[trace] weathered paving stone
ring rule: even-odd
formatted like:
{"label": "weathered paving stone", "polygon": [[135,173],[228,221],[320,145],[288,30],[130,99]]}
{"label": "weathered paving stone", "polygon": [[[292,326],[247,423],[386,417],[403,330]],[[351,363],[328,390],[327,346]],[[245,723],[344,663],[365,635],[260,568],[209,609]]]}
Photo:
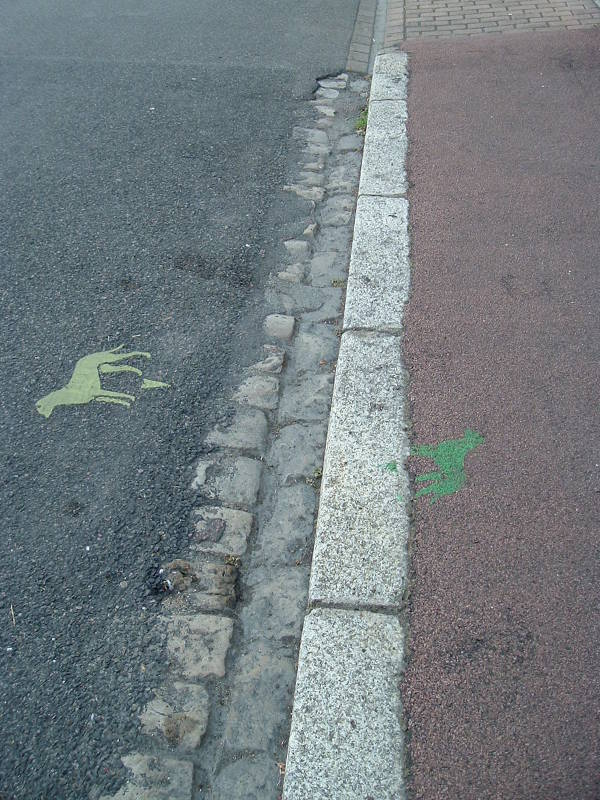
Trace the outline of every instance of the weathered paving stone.
{"label": "weathered paving stone", "polygon": [[294,317],[280,314],[272,314],[267,316],[264,322],[264,329],[267,334],[272,337],[281,339],[288,340],[292,337],[294,328],[295,321]]}
{"label": "weathered paving stone", "polygon": [[167,654],[175,674],[187,680],[193,680],[210,676],[223,677],[225,673],[225,661],[233,629],[233,620],[226,617],[198,614],[186,614],[166,619],[168,629],[167,644]]}
{"label": "weathered paving stone", "polygon": [[326,420],[324,424],[311,423],[301,424],[291,424],[282,429],[273,443],[267,460],[278,472],[284,485],[295,481],[313,477],[316,471],[321,470],[326,432]]}
{"label": "weathered paving stone", "polygon": [[290,372],[295,378],[317,373],[329,368],[336,359],[339,347],[339,340],[333,327],[316,324],[303,324],[299,328],[293,351],[290,358]]}
{"label": "weathered paving stone", "polygon": [[240,657],[233,680],[233,686],[229,716],[225,727],[224,746],[230,750],[247,750],[256,751],[269,749],[275,743],[278,731],[288,723],[293,697],[296,666],[294,653],[288,648],[272,648],[270,644],[256,642],[250,651]]}
{"label": "weathered paving stone", "polygon": [[327,196],[332,197],[338,194],[348,195],[354,191],[354,183],[348,180],[343,180],[331,179],[331,176],[326,189]]}
{"label": "weathered paving stone", "polygon": [[305,275],[306,268],[304,264],[296,263],[287,267],[286,270],[278,273],[278,277],[281,279],[288,280],[294,282],[301,282]]}
{"label": "weathered paving stone", "polygon": [[352,239],[352,230],[351,226],[344,226],[340,227],[322,227],[318,241],[317,252],[325,251],[328,252],[337,251],[342,255],[346,264],[349,259],[349,255]]}
{"label": "weathered paving stone", "polygon": [[164,686],[156,692],[156,696],[146,707],[140,718],[143,732],[164,740],[168,745],[188,750],[192,750],[198,747],[206,731],[209,717],[209,698],[204,686],[175,682],[173,684]]}
{"label": "weathered paving stone", "polygon": [[329,143],[329,138],[325,132],[317,130],[313,128],[294,128],[294,135],[298,138],[303,139],[314,144],[321,144],[325,145]]}
{"label": "weathered paving stone", "polygon": [[332,127],[334,123],[333,119],[326,117],[321,117],[316,123],[317,128],[321,128],[327,130]]}
{"label": "weathered paving stone", "polygon": [[278,489],[274,510],[262,528],[260,538],[257,543],[257,553],[263,558],[268,558],[271,565],[295,565],[306,562],[310,558],[317,504],[316,492],[312,487],[301,483]]}
{"label": "weathered paving stone", "polygon": [[[235,606],[236,594],[237,567],[233,564],[211,561],[196,560],[186,562],[182,561],[172,562],[176,565],[184,564],[184,567],[178,566],[168,574],[175,591],[164,600],[162,607],[165,612],[181,614],[211,611],[222,611]],[[181,571],[185,575],[180,579],[173,579],[173,575],[181,575]]]}
{"label": "weathered paving stone", "polygon": [[345,154],[342,163],[332,168],[328,175],[328,188],[337,181],[342,182],[350,182],[353,188],[349,194],[354,192],[359,179],[361,163],[360,159],[350,158],[351,154]]}
{"label": "weathered paving stone", "polygon": [[265,375],[256,375],[245,379],[233,396],[240,404],[253,406],[257,408],[269,410],[275,409],[278,403],[279,387],[279,380],[273,376]]}
{"label": "weathered paving stone", "polygon": [[212,786],[211,800],[278,800],[280,796],[280,786],[281,776],[275,759],[263,754],[258,754],[235,761],[222,769]]}
{"label": "weathered paving stone", "polygon": [[346,86],[347,79],[339,78],[328,78],[317,81],[322,88],[333,89],[344,89]]}
{"label": "weathered paving stone", "polygon": [[322,104],[315,105],[316,110],[327,117],[333,118],[337,112],[330,106]]}
{"label": "weathered paving stone", "polygon": [[319,88],[314,95],[318,98],[334,99],[339,96],[339,90],[332,88]]}
{"label": "weathered paving stone", "polygon": [[321,186],[324,184],[325,178],[322,174],[310,171],[301,172],[299,176],[299,180],[304,184],[308,186]]}
{"label": "weathered paving stone", "polygon": [[216,458],[200,461],[197,466],[195,479],[191,487],[199,491],[207,499],[245,508],[254,506],[259,492],[262,469],[262,464],[254,459],[241,456],[236,458]]}
{"label": "weathered paving stone", "polygon": [[193,763],[160,756],[144,755],[135,752],[122,758],[123,763],[130,772],[131,776],[127,783],[113,796],[103,796],[100,800],[190,800],[192,795]]}
{"label": "weathered paving stone", "polygon": [[285,354],[284,350],[274,345],[267,344],[263,346],[266,356],[264,359],[250,366],[247,371],[258,373],[268,373],[279,374],[282,370]]}
{"label": "weathered paving stone", "polygon": [[342,291],[338,288],[320,288],[298,284],[287,284],[285,289],[279,287],[277,291],[269,287],[266,293],[266,299],[270,306],[287,314],[296,314],[303,313],[307,320],[318,322],[334,319],[340,316],[342,304]]}
{"label": "weathered paving stone", "polygon": [[351,81],[349,86],[350,90],[356,93],[367,93],[369,90],[369,82],[361,79],[357,80]]}
{"label": "weathered paving stone", "polygon": [[323,420],[328,414],[332,395],[334,376],[331,372],[307,377],[296,383],[288,384],[283,393],[278,414],[278,422],[284,425],[296,420],[307,421]]}
{"label": "weathered paving stone", "polygon": [[338,321],[341,317],[343,301],[343,289],[336,287],[334,288],[323,288],[319,290],[325,295],[325,300],[317,310],[303,313],[301,316],[301,322],[314,322],[316,323]]}
{"label": "weathered paving stone", "polygon": [[240,617],[245,633],[250,632],[245,641],[251,642],[255,639],[270,639],[278,641],[299,639],[308,595],[309,566],[281,567],[276,568],[270,565],[255,570],[249,578],[245,587],[251,597],[240,612]]}
{"label": "weathered paving stone", "polygon": [[309,143],[305,149],[308,154],[314,157],[321,158],[325,158],[331,153],[331,149],[329,145],[325,145]]}
{"label": "weathered paving stone", "polygon": [[337,283],[346,282],[347,269],[339,253],[334,251],[319,251],[313,257],[310,263],[310,281],[313,286],[326,287],[331,286],[334,281]]}
{"label": "weathered paving stone", "polygon": [[322,201],[325,195],[325,191],[322,187],[303,184],[291,184],[283,186],[285,191],[291,192],[304,199],[318,203]]}
{"label": "weathered paving stone", "polygon": [[277,277],[281,280],[286,281],[292,283],[302,283],[302,276],[299,274],[286,271],[283,271],[278,273]]}
{"label": "weathered paving stone", "polygon": [[240,556],[246,552],[247,541],[252,529],[253,521],[253,516],[247,512],[224,507],[209,506],[195,509],[192,515],[195,530],[191,543],[192,552]]}
{"label": "weathered paving stone", "polygon": [[315,238],[319,230],[319,226],[318,223],[311,223],[303,230],[303,235],[311,239]]}
{"label": "weathered paving stone", "polygon": [[303,164],[303,169],[311,171],[318,172],[324,169],[325,164],[325,160],[322,158],[318,158]]}
{"label": "weathered paving stone", "polygon": [[362,150],[364,141],[362,137],[356,134],[349,134],[340,138],[337,144],[336,148],[339,152],[343,153],[356,150]]}
{"label": "weathered paving stone", "polygon": [[[352,176],[352,180],[356,179],[356,184],[358,181],[362,166],[363,156],[361,152],[355,151],[350,151],[343,154],[339,153],[334,156],[331,163],[332,171],[337,168],[342,169],[346,172],[347,175]],[[357,188],[355,185],[353,194]]]}
{"label": "weathered paving stone", "polygon": [[310,244],[305,240],[300,240],[293,239],[284,241],[284,245],[290,256],[295,259],[302,260],[306,259],[310,254]]}
{"label": "weathered paving stone", "polygon": [[323,203],[320,209],[320,219],[323,226],[347,225],[351,220],[355,204],[355,197],[344,195],[336,195]]}
{"label": "weathered paving stone", "polygon": [[206,444],[227,448],[250,450],[259,454],[264,453],[268,429],[268,423],[265,414],[257,408],[248,408],[237,411],[231,424],[226,427],[218,425],[209,433],[205,440]]}

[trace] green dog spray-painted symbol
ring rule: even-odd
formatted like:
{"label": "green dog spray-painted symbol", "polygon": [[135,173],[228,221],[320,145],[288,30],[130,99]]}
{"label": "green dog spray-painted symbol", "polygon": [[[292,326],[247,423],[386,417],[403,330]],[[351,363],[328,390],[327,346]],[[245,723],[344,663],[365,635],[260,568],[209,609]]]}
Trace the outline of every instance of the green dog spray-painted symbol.
{"label": "green dog spray-painted symbol", "polygon": [[[128,372],[142,377],[142,371],[134,366],[116,363],[133,358],[141,358],[150,359],[150,353],[141,351],[133,351],[122,353],[123,344],[113,350],[96,352],[82,357],[77,361],[71,378],[65,386],[50,393],[37,401],[36,408],[41,415],[48,418],[57,406],[85,404],[95,401],[122,405],[129,408],[132,402],[136,399],[134,395],[122,392],[109,391],[103,388],[100,382],[100,374]],[[169,384],[144,378],[141,389],[168,388]]]}
{"label": "green dog spray-painted symbol", "polygon": [[423,487],[416,492],[415,498],[431,494],[431,504],[441,497],[455,493],[464,486],[466,479],[464,465],[465,459],[468,453],[484,442],[484,437],[475,431],[467,429],[462,439],[444,441],[436,446],[430,445],[415,446],[410,455],[431,458],[440,470],[419,475],[414,479],[418,482],[431,482],[429,486]]}

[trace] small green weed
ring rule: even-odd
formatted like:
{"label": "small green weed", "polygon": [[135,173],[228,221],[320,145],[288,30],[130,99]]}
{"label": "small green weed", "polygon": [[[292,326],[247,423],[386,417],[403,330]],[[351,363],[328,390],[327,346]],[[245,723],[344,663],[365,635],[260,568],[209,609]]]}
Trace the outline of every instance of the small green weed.
{"label": "small green weed", "polygon": [[363,135],[366,133],[368,120],[368,108],[364,108],[361,112],[355,127],[358,133]]}

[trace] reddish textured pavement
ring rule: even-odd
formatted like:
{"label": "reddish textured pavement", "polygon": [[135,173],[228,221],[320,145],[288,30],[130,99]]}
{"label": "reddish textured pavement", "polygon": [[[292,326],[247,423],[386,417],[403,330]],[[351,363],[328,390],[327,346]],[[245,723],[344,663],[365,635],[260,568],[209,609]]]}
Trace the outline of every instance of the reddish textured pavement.
{"label": "reddish textured pavement", "polygon": [[[534,34],[406,44],[410,57],[409,114],[413,284],[407,319],[406,356],[411,375],[411,408],[415,444],[460,437],[468,427],[485,435],[485,443],[467,457],[467,487],[431,506],[425,497],[416,502],[410,658],[403,693],[409,719],[412,765],[412,796],[421,800],[547,800],[600,798],[600,323],[600,30]],[[431,464],[411,459],[413,472]]]}

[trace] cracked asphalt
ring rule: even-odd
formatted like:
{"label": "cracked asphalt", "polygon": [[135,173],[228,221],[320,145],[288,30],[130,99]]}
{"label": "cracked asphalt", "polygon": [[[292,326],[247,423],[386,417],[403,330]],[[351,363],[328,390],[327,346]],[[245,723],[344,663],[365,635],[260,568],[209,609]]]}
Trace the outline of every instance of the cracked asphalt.
{"label": "cracked asphalt", "polygon": [[[155,567],[185,545],[193,500],[188,487],[204,431],[227,412],[226,397],[261,343],[261,287],[280,254],[282,235],[297,232],[298,205],[281,191],[287,162],[294,156],[293,125],[300,123],[316,77],[343,68],[358,0],[329,0],[214,3],[210,0],[54,2],[27,0],[4,9],[0,43],[1,236],[1,380],[2,535],[0,539],[0,653],[2,738],[0,746],[0,794],[4,800],[78,799],[116,790],[125,775],[119,759],[135,742],[138,711],[162,676],[162,640],[154,625],[158,598],[151,592]],[[57,408],[47,420],[36,412],[35,401],[67,382],[80,356],[119,345],[152,353],[151,362],[130,361],[151,378],[169,382],[170,389],[141,392],[139,377],[121,373],[102,379],[107,388],[137,395],[130,409],[101,403]]]}

